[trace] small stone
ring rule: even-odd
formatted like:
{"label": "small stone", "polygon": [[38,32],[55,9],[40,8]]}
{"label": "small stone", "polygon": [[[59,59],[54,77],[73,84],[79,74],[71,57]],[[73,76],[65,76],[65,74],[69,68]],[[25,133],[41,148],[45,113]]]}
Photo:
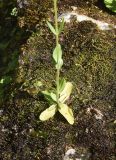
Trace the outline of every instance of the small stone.
{"label": "small stone", "polygon": [[74,155],[76,151],[74,150],[76,149],[70,149],[64,154],[69,156],[70,155]]}

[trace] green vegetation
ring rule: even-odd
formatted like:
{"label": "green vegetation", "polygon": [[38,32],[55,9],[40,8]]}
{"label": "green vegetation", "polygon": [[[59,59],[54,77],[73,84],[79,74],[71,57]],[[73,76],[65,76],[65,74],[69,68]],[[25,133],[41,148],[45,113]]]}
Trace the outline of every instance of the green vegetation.
{"label": "green vegetation", "polygon": [[13,16],[17,16],[18,12],[17,8],[16,7],[12,9],[11,15]]}
{"label": "green vegetation", "polygon": [[57,110],[61,113],[70,124],[73,124],[74,122],[74,118],[73,114],[72,109],[67,106],[64,102],[66,102],[69,98],[72,91],[72,84],[73,83],[69,82],[66,83],[65,79],[60,79],[60,71],[62,67],[63,63],[62,55],[62,51],[61,46],[59,42],[59,36],[63,29],[64,25],[64,21],[63,18],[59,27],[58,25],[57,4],[57,0],[54,0],[54,4],[55,20],[55,28],[48,22],[47,21],[48,26],[55,36],[56,38],[56,46],[53,52],[53,58],[55,62],[56,72],[56,89],[55,89],[52,91],[47,91],[41,92],[44,94],[48,101],[50,101],[51,106],[47,109],[41,113],[40,118],[40,120],[44,121],[49,119],[50,118],[54,116]]}
{"label": "green vegetation", "polygon": [[113,10],[111,11],[116,13],[116,0],[104,0],[104,2],[107,8],[110,8],[108,9]]}
{"label": "green vegetation", "polygon": [[4,94],[4,87],[6,87],[12,80],[13,79],[9,76],[5,76],[1,78],[0,81],[0,99],[2,99]]}

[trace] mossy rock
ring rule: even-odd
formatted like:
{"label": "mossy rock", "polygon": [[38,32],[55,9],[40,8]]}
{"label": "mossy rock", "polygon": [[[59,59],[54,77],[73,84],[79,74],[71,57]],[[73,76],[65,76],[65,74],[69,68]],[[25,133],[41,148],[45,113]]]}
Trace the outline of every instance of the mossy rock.
{"label": "mossy rock", "polygon": [[[30,37],[25,45],[22,46],[19,62],[19,67],[16,73],[16,78],[15,82],[11,87],[12,93],[9,100],[5,102],[3,108],[4,108],[2,121],[3,129],[7,129],[2,134],[2,143],[4,146],[2,149],[2,158],[5,160],[13,158],[18,160],[22,159],[27,160],[37,159],[44,160],[61,160],[68,147],[76,148],[78,154],[89,152],[91,160],[105,159],[109,160],[113,160],[114,150],[114,116],[116,100],[115,98],[116,94],[116,73],[115,68],[116,64],[115,43],[114,29],[110,33],[107,31],[100,31],[95,24],[87,21],[79,23],[65,24],[65,29],[61,36],[60,41],[63,51],[64,64],[60,75],[67,80],[72,82],[74,86],[72,95],[68,103],[73,108],[75,119],[75,124],[71,127],[62,116],[58,112],[54,118],[42,123],[39,119],[39,116],[42,111],[50,105],[48,103],[44,98],[41,91],[55,87],[55,72],[56,72],[52,58],[52,53],[55,46],[55,38],[49,30],[46,24],[45,19],[50,17],[45,17],[41,19],[42,23]],[[95,112],[88,114],[87,109],[92,107],[96,109],[97,108],[103,115],[103,119],[95,119]],[[35,24],[37,24],[27,20],[30,28]]]}
{"label": "mossy rock", "polygon": [[21,9],[19,6],[19,16],[20,14],[19,21],[19,26],[22,27],[26,27],[30,30],[35,30],[37,28],[41,28],[39,27],[43,26],[43,21],[44,23],[45,19],[49,17],[48,15],[52,14],[50,13],[53,12],[53,8],[52,1],[48,0],[43,0],[45,1],[39,0],[41,1],[35,0],[28,0],[28,2],[26,6],[24,5]]}
{"label": "mossy rock", "polygon": [[[91,22],[85,21],[70,27],[71,26],[65,27],[64,33],[61,37],[61,43],[63,50],[64,67],[63,67],[61,72],[61,76],[63,76],[68,80],[73,82],[75,87],[78,92],[75,96],[79,98],[82,102],[86,101],[90,101],[94,99],[98,99],[102,98],[105,100],[107,95],[110,103],[109,88],[111,84],[115,85],[116,76],[115,69],[115,61],[116,57],[114,47],[115,43],[114,42],[114,35],[112,30],[110,35],[106,32],[99,31],[95,25]],[[52,58],[52,53],[55,46],[54,42],[54,38],[46,26],[44,29],[39,30],[31,36],[27,43],[26,48],[23,52],[26,53],[21,58],[20,62],[22,61],[23,65],[20,66],[21,76],[17,80],[23,79],[20,81],[24,81],[27,79],[28,83],[31,83],[28,81],[41,81],[45,88],[49,88],[55,85],[55,73],[54,64]],[[21,75],[25,75],[24,77]],[[104,96],[105,93],[105,98]]]}
{"label": "mossy rock", "polygon": [[[106,113],[111,112],[113,113],[113,108],[116,102],[115,99],[116,80],[115,63],[116,58],[114,46],[115,46],[114,39],[114,31],[108,32],[99,31],[97,27],[93,23],[85,21],[77,24],[73,24],[73,26],[65,26],[65,30],[61,37],[61,44],[63,49],[63,53],[64,65],[61,71],[61,76],[67,80],[72,82],[74,86],[72,97],[69,103],[72,107],[74,112],[75,118],[75,125],[70,129],[70,127],[64,119],[58,114],[52,119],[48,122],[42,123],[39,120],[39,115],[44,109],[48,107],[48,103],[45,100],[41,94],[41,90],[49,89],[55,86],[55,72],[54,63],[52,59],[52,54],[55,44],[53,43],[55,40],[48,28],[44,26],[30,37],[26,45],[22,47],[23,53],[20,59],[20,63],[19,70],[17,76],[17,83],[22,84],[20,91],[15,99],[19,105],[23,108],[28,107],[32,110],[31,113],[33,113],[35,118],[31,119],[30,124],[36,126],[32,132],[30,136],[34,136],[39,139],[42,136],[45,141],[46,150],[49,150],[48,155],[41,155],[44,152],[39,148],[40,152],[41,152],[40,157],[44,159],[47,156],[48,160],[52,155],[52,159],[60,159],[64,153],[65,147],[64,142],[68,145],[74,145],[76,138],[76,132],[83,134],[84,132],[79,126],[81,123],[84,128],[89,126],[88,123],[94,121],[94,126],[92,126],[95,133],[97,122],[93,117],[93,121],[83,110],[90,106],[93,106]],[[105,127],[102,136],[99,131],[97,136],[102,138],[100,140],[96,138],[95,145],[100,144],[97,150],[97,155],[102,145],[103,153],[99,155],[104,157],[104,150],[102,144],[102,139],[106,144],[106,139],[103,137],[108,136],[109,132]],[[110,156],[111,152],[111,147],[113,150],[113,144],[110,144],[110,139],[108,139],[107,144],[112,145],[107,149],[108,153],[106,157]],[[22,93],[27,94],[26,99],[22,96],[20,100],[19,98]],[[63,150],[57,150],[58,145],[63,145]],[[70,134],[70,138],[67,139],[67,129],[70,130]],[[82,142],[82,146],[89,142],[89,138],[86,142]],[[25,121],[25,114],[27,115],[30,113],[26,113],[26,109],[23,116]],[[100,126],[100,130],[103,125],[101,121]],[[35,86],[39,81],[40,86]],[[50,148],[51,144],[53,144],[53,148]],[[88,121],[87,126],[86,125],[85,121]],[[80,132],[78,132],[78,126],[79,128]],[[42,132],[38,132],[39,129]],[[59,136],[60,133],[63,136]],[[44,133],[42,135],[39,133]],[[87,146],[90,148],[92,146]],[[58,141],[55,140],[58,138]],[[23,121],[21,124],[25,122]]]}

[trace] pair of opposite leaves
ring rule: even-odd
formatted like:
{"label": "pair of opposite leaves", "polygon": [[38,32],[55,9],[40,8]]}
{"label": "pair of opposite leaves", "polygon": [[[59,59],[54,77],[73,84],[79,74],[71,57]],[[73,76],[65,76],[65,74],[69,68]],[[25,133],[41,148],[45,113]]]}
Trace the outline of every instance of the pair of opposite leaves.
{"label": "pair of opposite leaves", "polygon": [[[41,121],[45,121],[53,117],[57,111],[58,110],[70,124],[73,124],[74,122],[74,118],[73,114],[72,109],[65,104],[65,103],[69,98],[72,91],[72,88],[73,86],[71,82],[68,82],[66,83],[64,88],[60,94],[59,99],[59,105],[58,105],[55,103],[53,104],[48,108],[41,113],[39,118],[40,118]],[[53,100],[54,98],[54,102],[56,98],[54,96]],[[56,96],[55,93],[54,95]]]}

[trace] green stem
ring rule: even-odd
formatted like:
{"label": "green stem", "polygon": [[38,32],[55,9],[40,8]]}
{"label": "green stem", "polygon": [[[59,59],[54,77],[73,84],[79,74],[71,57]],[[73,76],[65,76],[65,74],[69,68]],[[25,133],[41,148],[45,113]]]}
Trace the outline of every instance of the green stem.
{"label": "green stem", "polygon": [[[57,0],[54,0],[54,5],[55,19],[55,29],[57,34],[56,35],[56,45],[57,47],[59,43],[59,39],[58,28],[58,20],[57,9],[58,11],[57,4]],[[59,81],[60,73],[60,69],[57,69],[56,76],[56,88],[57,86],[56,92],[57,104],[59,104]]]}

